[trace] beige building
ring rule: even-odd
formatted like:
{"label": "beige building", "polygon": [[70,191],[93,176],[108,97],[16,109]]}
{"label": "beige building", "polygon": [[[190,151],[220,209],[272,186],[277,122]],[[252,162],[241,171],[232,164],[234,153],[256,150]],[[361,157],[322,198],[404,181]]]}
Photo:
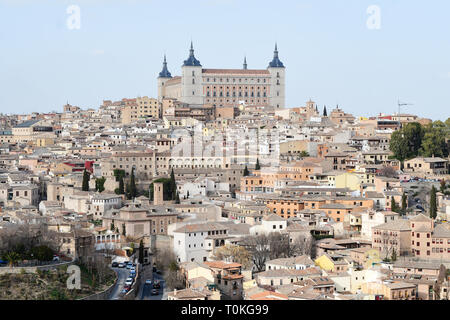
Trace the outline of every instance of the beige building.
{"label": "beige building", "polygon": [[145,96],[136,98],[136,104],[125,105],[122,109],[122,124],[131,124],[136,122],[140,119],[145,118],[160,118],[160,104],[157,99],[151,98]]}
{"label": "beige building", "polygon": [[387,223],[372,227],[372,247],[380,251],[381,255],[381,258],[390,258],[394,252],[397,256],[409,254],[411,249],[411,228],[409,220],[398,219]]}
{"label": "beige building", "polygon": [[448,160],[437,157],[418,157],[413,159],[405,161],[404,166],[404,171],[410,173],[419,173],[429,175],[444,175],[449,173],[449,167]]}

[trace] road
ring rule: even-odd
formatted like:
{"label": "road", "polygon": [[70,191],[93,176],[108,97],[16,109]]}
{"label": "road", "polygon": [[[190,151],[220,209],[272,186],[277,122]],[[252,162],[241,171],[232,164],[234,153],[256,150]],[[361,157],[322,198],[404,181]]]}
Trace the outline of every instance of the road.
{"label": "road", "polygon": [[145,283],[145,279],[142,281],[144,281],[142,293],[141,298],[141,300],[161,300],[166,299],[165,294],[165,281],[162,276],[155,273],[153,273],[153,277],[152,282],[155,280],[159,280],[161,286],[159,290],[159,294],[157,295],[151,295],[152,285],[146,284]]}
{"label": "road", "polygon": [[110,295],[109,300],[115,300],[119,299],[120,293],[122,290],[125,284],[125,280],[128,278],[129,274],[129,270],[125,268],[111,268],[116,271],[118,275],[118,279],[114,288]]}

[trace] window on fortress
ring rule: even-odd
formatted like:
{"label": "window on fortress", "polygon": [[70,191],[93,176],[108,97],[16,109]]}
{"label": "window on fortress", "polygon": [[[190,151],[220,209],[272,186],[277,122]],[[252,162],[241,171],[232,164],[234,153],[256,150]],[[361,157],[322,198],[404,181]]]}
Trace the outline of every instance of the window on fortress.
{"label": "window on fortress", "polygon": [[192,71],[192,76],[195,76],[195,71]]}
{"label": "window on fortress", "polygon": [[192,84],[195,84],[195,80],[193,78],[192,80]]}

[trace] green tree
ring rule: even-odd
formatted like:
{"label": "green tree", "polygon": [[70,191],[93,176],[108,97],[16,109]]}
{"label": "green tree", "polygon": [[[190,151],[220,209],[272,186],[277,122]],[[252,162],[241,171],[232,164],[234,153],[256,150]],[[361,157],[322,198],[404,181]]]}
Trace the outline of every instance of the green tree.
{"label": "green tree", "polygon": [[310,156],[308,152],[304,150],[302,150],[300,154],[300,155],[302,158],[307,157],[309,157]]}
{"label": "green tree", "polygon": [[125,236],[126,236],[126,229],[125,224],[122,224],[122,235]]}
{"label": "green tree", "polygon": [[144,261],[144,246],[142,238],[140,241],[139,248],[139,253],[138,260],[140,264],[141,262],[141,265]]}
{"label": "green tree", "polygon": [[410,153],[409,152],[409,144],[407,140],[404,136],[402,131],[400,130],[399,130],[392,133],[390,143],[390,150],[394,153],[394,157],[398,160],[402,162],[407,159]]}
{"label": "green tree", "polygon": [[134,168],[133,167],[131,174],[129,186],[129,199],[132,199],[136,197],[137,195],[137,190],[136,185],[134,172]]}
{"label": "green tree", "polygon": [[437,202],[436,193],[436,189],[433,184],[431,191],[430,192],[430,203],[429,208],[430,206],[429,212],[430,214],[430,218],[435,219],[437,216]]}
{"label": "green tree", "polygon": [[102,178],[97,178],[95,182],[96,187],[96,191],[100,192],[100,193],[104,191],[105,189],[104,185],[106,180],[106,178],[104,177],[100,177]]}
{"label": "green tree", "polygon": [[399,211],[400,211],[398,206],[393,196],[391,198],[391,210],[392,212],[396,212],[399,213]]}
{"label": "green tree", "polygon": [[249,176],[249,171],[247,167],[247,164],[244,169],[243,176]]}
{"label": "green tree", "polygon": [[255,167],[255,170],[260,170],[261,169],[258,157],[257,159]]}
{"label": "green tree", "polygon": [[405,193],[403,193],[402,197],[401,214],[401,215],[405,215],[406,214],[407,206],[407,197]]}
{"label": "green tree", "polygon": [[52,260],[54,255],[54,251],[49,247],[45,245],[40,245],[35,247],[31,250],[33,257],[40,261],[50,261]]}
{"label": "green tree", "polygon": [[125,187],[123,177],[120,177],[119,182],[118,194],[125,194]]}
{"label": "green tree", "polygon": [[327,117],[327,110],[325,105],[324,104],[323,112],[323,116],[326,117]]}
{"label": "green tree", "polygon": [[175,204],[180,204],[180,199],[179,194],[177,191],[176,196]]}
{"label": "green tree", "polygon": [[82,191],[89,191],[89,186],[90,176],[88,172],[87,172],[85,168],[83,174],[82,188]]}
{"label": "green tree", "polygon": [[412,122],[414,123],[408,123],[402,130],[405,138],[408,143],[408,157],[414,157],[418,155],[422,142],[424,135],[424,130],[421,124],[416,122]]}
{"label": "green tree", "polygon": [[174,169],[172,168],[170,176],[170,180],[169,189],[170,200],[176,200],[176,196],[177,192],[176,182],[174,173]]}
{"label": "green tree", "polygon": [[397,254],[395,249],[394,247],[391,255],[391,261],[394,262],[397,260]]}
{"label": "green tree", "polygon": [[449,154],[448,145],[446,142],[446,133],[444,128],[431,124],[426,127],[424,138],[423,138],[420,150],[420,154],[425,157],[433,157],[431,156],[440,157],[447,157]]}
{"label": "green tree", "polygon": [[10,251],[4,255],[4,259],[8,261],[9,266],[13,267],[17,265],[22,259],[21,260],[21,255],[14,251]]}

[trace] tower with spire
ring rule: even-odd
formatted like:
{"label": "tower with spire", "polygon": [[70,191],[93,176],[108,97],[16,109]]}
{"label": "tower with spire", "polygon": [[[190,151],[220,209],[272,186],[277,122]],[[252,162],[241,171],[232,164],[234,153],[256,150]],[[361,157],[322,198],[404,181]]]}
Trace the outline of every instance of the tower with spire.
{"label": "tower with spire", "polygon": [[243,69],[246,70],[247,70],[247,66],[246,55],[244,58]]}
{"label": "tower with spire", "polygon": [[163,66],[162,70],[159,74],[158,79],[157,77],[158,87],[158,100],[160,103],[162,99],[166,97],[165,89],[166,81],[171,79],[172,77],[170,72],[169,71],[167,66],[166,55],[164,55]]}
{"label": "tower with spire", "polygon": [[271,88],[270,97],[271,105],[275,108],[279,109],[285,107],[285,67],[279,58],[279,55],[277,47],[277,43],[275,43],[275,46],[273,58],[269,65],[267,69],[271,76]]}
{"label": "tower with spire", "polygon": [[204,103],[202,88],[202,66],[199,60],[195,59],[193,44],[191,40],[191,44],[188,58],[184,62],[182,66],[182,88],[181,97],[183,102],[190,104],[199,105]]}

